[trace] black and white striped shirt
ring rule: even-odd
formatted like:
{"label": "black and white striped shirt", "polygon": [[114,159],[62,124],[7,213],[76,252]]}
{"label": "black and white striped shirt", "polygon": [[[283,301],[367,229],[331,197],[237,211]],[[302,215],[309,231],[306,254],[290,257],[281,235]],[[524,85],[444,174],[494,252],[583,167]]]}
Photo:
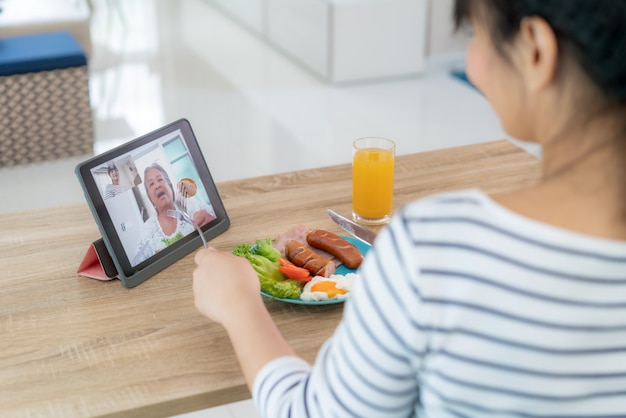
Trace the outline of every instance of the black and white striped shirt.
{"label": "black and white striped shirt", "polygon": [[406,206],[379,236],[360,269],[360,279],[345,306],[344,317],[332,338],[323,346],[313,368],[297,357],[282,357],[263,367],[254,383],[253,398],[264,417],[513,417],[626,417],[626,242],[595,238],[553,227],[521,216],[502,207],[477,189],[434,196]]}

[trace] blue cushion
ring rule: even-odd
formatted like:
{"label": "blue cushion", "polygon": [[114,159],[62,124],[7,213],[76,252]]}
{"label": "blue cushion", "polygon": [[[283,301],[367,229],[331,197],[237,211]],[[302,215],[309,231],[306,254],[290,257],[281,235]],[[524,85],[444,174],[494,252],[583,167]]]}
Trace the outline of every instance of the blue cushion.
{"label": "blue cushion", "polygon": [[10,75],[82,66],[87,64],[86,56],[80,45],[72,35],[66,32],[49,32],[22,36],[10,37],[0,39],[0,75]]}

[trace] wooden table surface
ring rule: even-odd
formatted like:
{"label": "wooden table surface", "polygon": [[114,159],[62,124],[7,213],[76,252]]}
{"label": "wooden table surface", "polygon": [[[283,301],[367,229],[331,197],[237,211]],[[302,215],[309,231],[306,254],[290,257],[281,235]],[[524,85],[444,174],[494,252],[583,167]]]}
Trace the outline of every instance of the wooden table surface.
{"label": "wooden table surface", "polygon": [[[194,308],[191,287],[193,253],[133,289],[125,289],[118,280],[102,282],[77,276],[76,270],[90,243],[100,236],[86,203],[0,216],[0,415],[13,417],[58,416],[166,416],[245,399],[250,397],[226,334],[220,326],[205,319]],[[230,230],[212,241],[212,246],[229,251],[234,245],[276,235],[299,223],[309,227],[341,232],[325,214],[327,207],[349,216],[351,209],[351,165],[342,165],[221,183],[218,188],[232,222]],[[489,143],[397,157],[394,204],[396,208],[411,200],[437,192],[478,186],[491,194],[535,183],[539,176],[539,164],[536,158],[506,141]],[[285,336],[299,354],[312,362],[321,345],[333,332],[342,314],[342,305],[302,306],[267,300],[267,306]]]}

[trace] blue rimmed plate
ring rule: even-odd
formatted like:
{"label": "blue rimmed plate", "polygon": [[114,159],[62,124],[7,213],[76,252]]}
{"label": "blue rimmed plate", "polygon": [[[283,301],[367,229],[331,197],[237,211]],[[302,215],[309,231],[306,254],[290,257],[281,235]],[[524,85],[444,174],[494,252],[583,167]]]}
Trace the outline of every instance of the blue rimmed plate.
{"label": "blue rimmed plate", "polygon": [[[293,304],[308,305],[324,305],[342,303],[346,300],[346,298],[326,300],[316,301],[308,301],[300,299],[294,299],[278,298],[261,291],[262,296],[275,300]],[[365,256],[371,247],[370,245],[353,237],[343,235],[339,235],[343,238],[355,245],[360,252]],[[337,269],[335,274],[342,275],[356,272],[356,269],[349,268],[342,264]]]}

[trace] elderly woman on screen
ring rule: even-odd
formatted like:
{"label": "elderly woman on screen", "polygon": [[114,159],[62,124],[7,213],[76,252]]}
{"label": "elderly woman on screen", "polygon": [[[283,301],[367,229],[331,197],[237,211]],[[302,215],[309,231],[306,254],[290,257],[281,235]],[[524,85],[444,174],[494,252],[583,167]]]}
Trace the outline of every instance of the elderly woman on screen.
{"label": "elderly woman on screen", "polygon": [[[156,212],[143,224],[136,254],[133,260],[134,265],[143,261],[187,235],[195,231],[194,226],[183,219],[177,211],[175,204],[175,195],[174,188],[167,172],[159,164],[155,163],[145,169],[144,174],[144,185],[148,196]],[[187,202],[187,210],[189,214],[198,225],[202,226],[208,223],[216,217],[212,207],[194,198],[189,198]]]}

